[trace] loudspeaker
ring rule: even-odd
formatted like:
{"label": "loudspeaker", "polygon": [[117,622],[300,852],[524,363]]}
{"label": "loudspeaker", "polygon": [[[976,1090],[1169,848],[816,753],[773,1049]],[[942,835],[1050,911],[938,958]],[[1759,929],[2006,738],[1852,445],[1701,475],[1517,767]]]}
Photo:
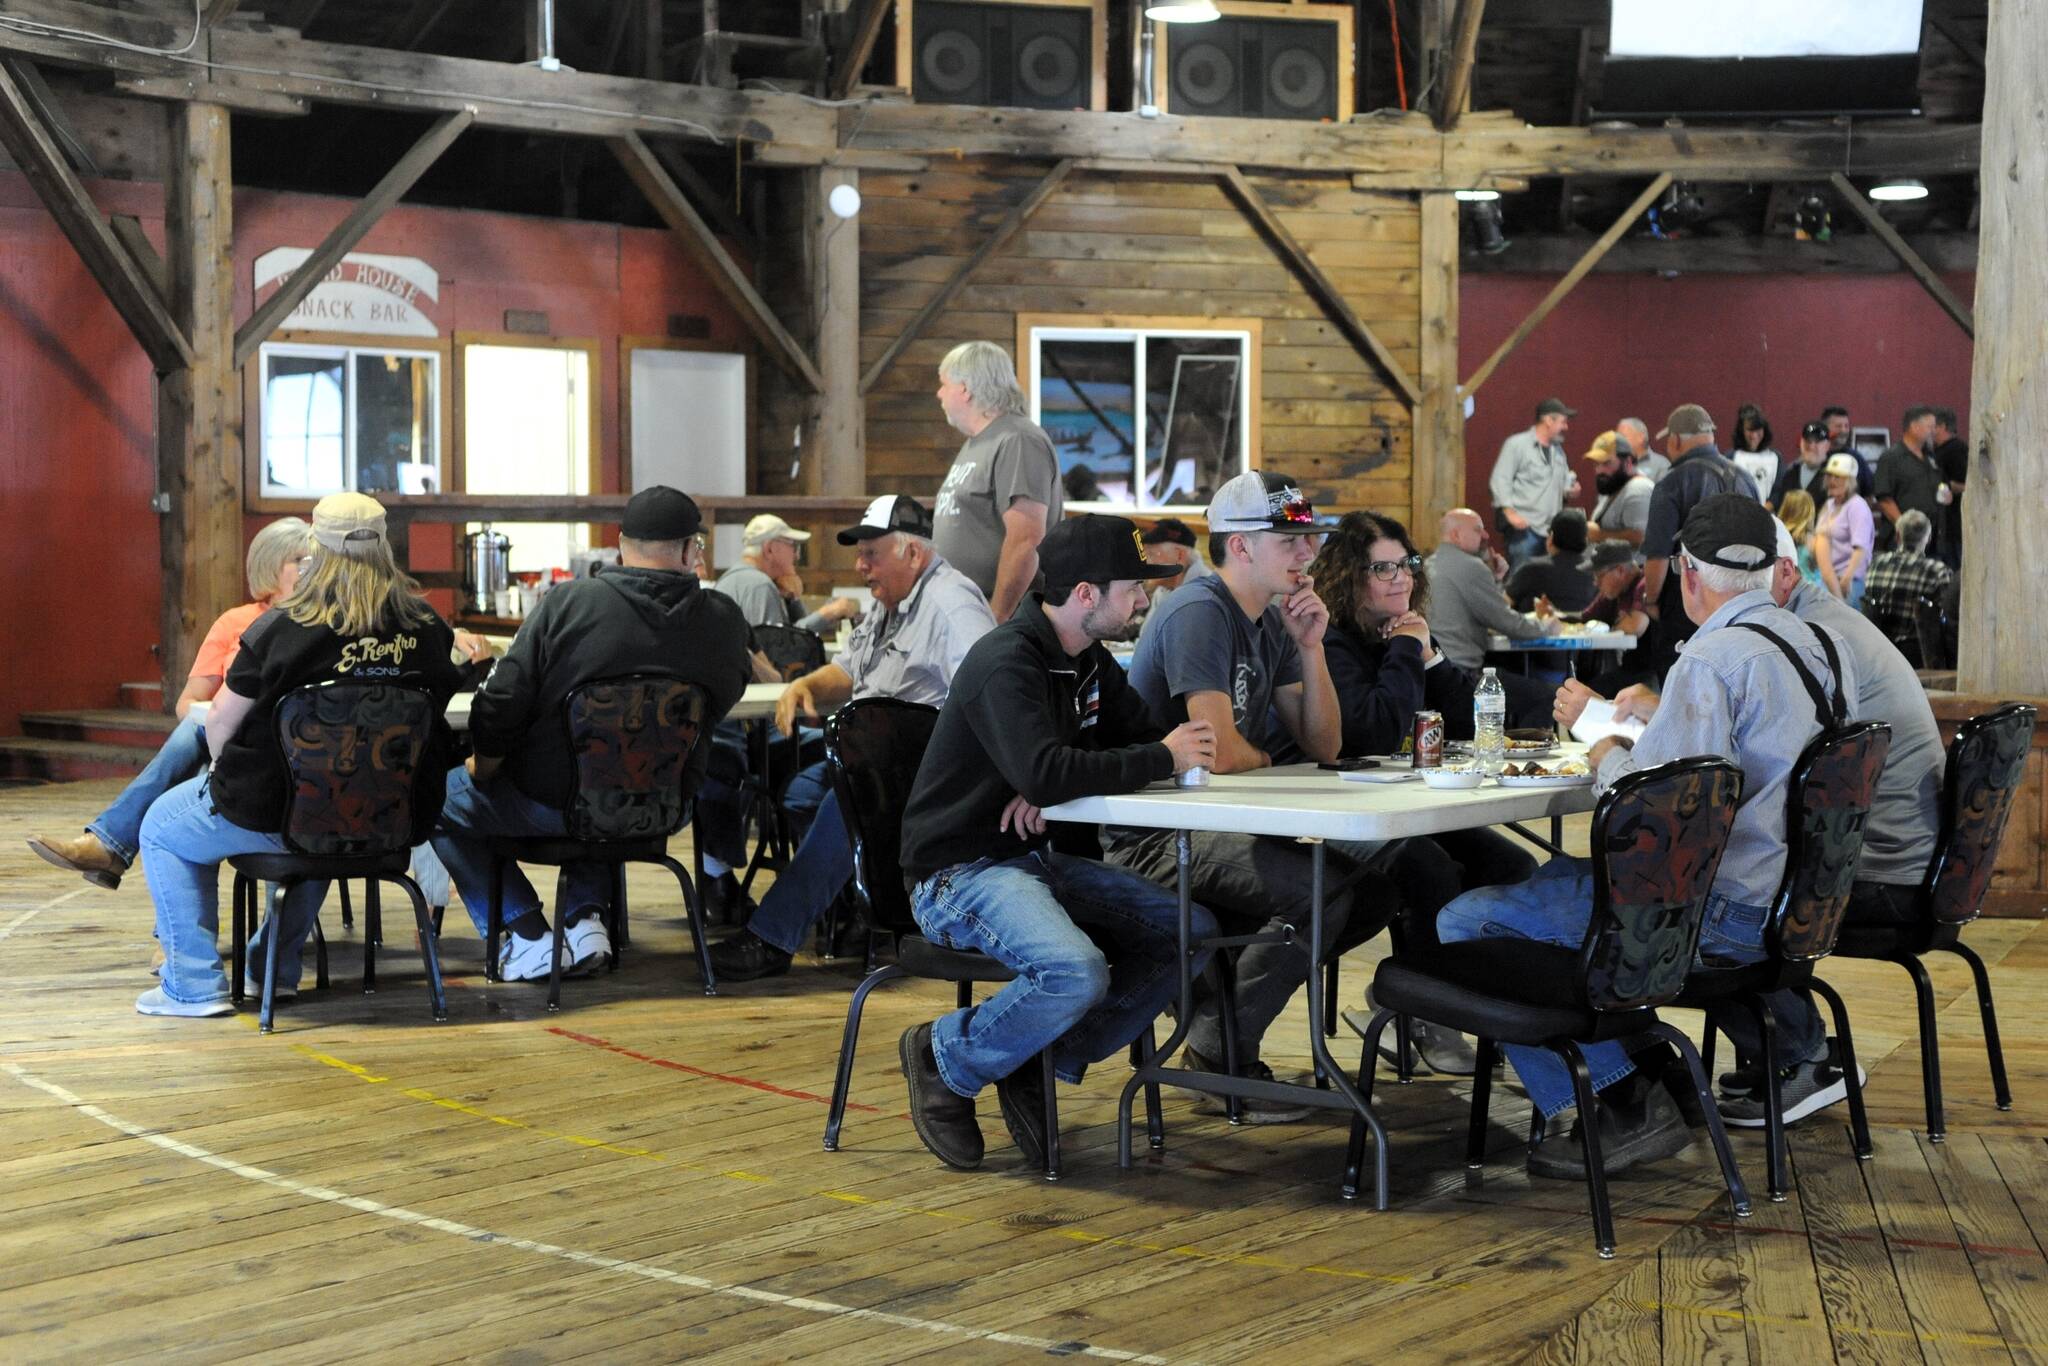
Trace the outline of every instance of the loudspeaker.
{"label": "loudspeaker", "polygon": [[1305,120],[1342,120],[1351,117],[1353,100],[1351,18],[1348,8],[1328,5],[1278,6],[1239,5],[1225,9],[1222,19],[1199,25],[1162,25],[1166,47],[1155,100],[1164,111],[1178,114]]}
{"label": "loudspeaker", "polygon": [[1047,109],[1102,108],[1102,25],[1096,0],[1074,5],[1017,3],[1003,0],[902,0],[899,10],[899,83],[909,83],[916,102]]}

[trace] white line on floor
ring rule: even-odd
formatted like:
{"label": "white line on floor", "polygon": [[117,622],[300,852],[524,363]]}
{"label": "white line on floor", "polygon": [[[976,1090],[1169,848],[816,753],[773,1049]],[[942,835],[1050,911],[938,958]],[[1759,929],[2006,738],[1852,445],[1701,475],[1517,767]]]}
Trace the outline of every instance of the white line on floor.
{"label": "white line on floor", "polygon": [[0,942],[9,938],[17,928],[44,911],[51,909],[85,893],[88,889],[81,888],[61,895],[32,908],[0,928]]}
{"label": "white line on floor", "polygon": [[[866,1319],[885,1325],[969,1340],[990,1342],[1053,1354],[1164,1366],[1165,1358],[1117,1349],[976,1328],[719,1282],[640,1262],[515,1237],[307,1183],[238,1161],[124,1120],[13,1063],[0,1062],[1,1071],[105,1126],[159,1148],[210,1165],[237,1176],[318,1201],[455,1236],[710,1293],[818,1315]],[[28,916],[0,930],[0,938]]]}

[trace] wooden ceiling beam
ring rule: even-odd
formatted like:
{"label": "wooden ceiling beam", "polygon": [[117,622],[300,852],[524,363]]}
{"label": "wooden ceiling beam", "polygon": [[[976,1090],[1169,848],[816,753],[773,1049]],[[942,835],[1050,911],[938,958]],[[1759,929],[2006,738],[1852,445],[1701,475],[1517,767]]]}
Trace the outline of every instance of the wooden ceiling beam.
{"label": "wooden ceiling beam", "polygon": [[[1594,273],[1683,274],[1889,274],[1902,269],[1899,259],[1873,234],[1838,232],[1827,242],[1799,241],[1788,235],[1699,236],[1660,240],[1645,236],[1625,237],[1596,263]],[[1498,274],[1562,275],[1584,255],[1589,239],[1582,233],[1517,233],[1507,251],[1493,256],[1478,254],[1463,257],[1461,268],[1465,275]],[[1970,233],[1915,234],[1907,242],[1936,272],[1967,272],[1977,268],[1977,235]]]}
{"label": "wooden ceiling beam", "polygon": [[1974,340],[1975,324],[1973,312],[1953,294],[1935,272],[1883,217],[1876,208],[1845,175],[1838,172],[1831,175],[1830,180],[1836,192],[1869,229],[1916,279],[1941,308]]}
{"label": "wooden ceiling beam", "polygon": [[884,19],[894,7],[892,0],[858,0],[844,52],[837,56],[830,80],[829,93],[832,99],[844,99],[849,96],[872,54]]}
{"label": "wooden ceiling beam", "polygon": [[1440,131],[1449,132],[1455,127],[1469,100],[1473,73],[1476,62],[1476,47],[1487,0],[1458,0],[1454,18],[1445,73],[1438,92],[1435,124]]}
{"label": "wooden ceiling beam", "polygon": [[239,7],[241,0],[211,0],[203,14],[203,26],[210,28],[226,21]]}

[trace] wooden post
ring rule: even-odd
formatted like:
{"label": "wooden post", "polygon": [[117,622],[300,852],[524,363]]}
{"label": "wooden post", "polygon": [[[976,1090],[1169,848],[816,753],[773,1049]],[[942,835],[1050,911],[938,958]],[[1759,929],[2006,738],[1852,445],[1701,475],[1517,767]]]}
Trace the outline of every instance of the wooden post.
{"label": "wooden post", "polygon": [[162,583],[161,624],[164,695],[167,704],[178,695],[204,633],[220,613],[247,598],[242,569],[242,385],[233,358],[232,196],[228,110],[213,104],[184,103],[173,106],[165,191],[165,221],[171,314],[191,347],[192,363],[161,376],[157,409]]}
{"label": "wooden post", "polygon": [[1458,0],[1435,118],[1438,129],[1446,132],[1454,128],[1470,97],[1471,80],[1476,58],[1476,46],[1486,0]]}
{"label": "wooden post", "polygon": [[1464,414],[1458,381],[1459,297],[1459,204],[1449,192],[1421,195],[1420,254],[1420,286],[1421,348],[1419,362],[1420,400],[1413,413],[1413,457],[1410,532],[1419,543],[1433,544],[1441,513],[1464,502]]}
{"label": "wooden post", "polygon": [[814,351],[824,386],[809,399],[810,414],[804,439],[812,454],[804,463],[807,492],[828,495],[858,495],[867,491],[864,434],[865,402],[860,384],[859,285],[859,218],[841,219],[829,207],[829,195],[841,184],[858,189],[858,171],[825,167],[801,172],[805,179],[803,205],[809,309]]}
{"label": "wooden post", "polygon": [[2048,312],[2048,145],[2039,132],[2048,115],[2038,74],[2048,58],[2048,0],[2001,0],[1991,10],[1984,126],[1982,200],[1970,433],[1973,448],[1965,500],[1958,688],[1966,694],[2018,697],[2048,697],[2048,650],[2043,650],[2038,591],[2048,558],[2040,523],[2044,478],[2048,478],[2048,350],[2040,327]]}

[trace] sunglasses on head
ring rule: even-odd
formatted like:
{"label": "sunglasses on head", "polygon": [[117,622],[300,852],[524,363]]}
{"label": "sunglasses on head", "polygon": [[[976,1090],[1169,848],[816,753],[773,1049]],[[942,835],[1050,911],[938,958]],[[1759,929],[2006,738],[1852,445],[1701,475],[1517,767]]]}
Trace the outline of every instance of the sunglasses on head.
{"label": "sunglasses on head", "polygon": [[1269,493],[1267,501],[1270,516],[1287,522],[1313,525],[1316,519],[1312,505],[1298,490],[1284,489]]}

